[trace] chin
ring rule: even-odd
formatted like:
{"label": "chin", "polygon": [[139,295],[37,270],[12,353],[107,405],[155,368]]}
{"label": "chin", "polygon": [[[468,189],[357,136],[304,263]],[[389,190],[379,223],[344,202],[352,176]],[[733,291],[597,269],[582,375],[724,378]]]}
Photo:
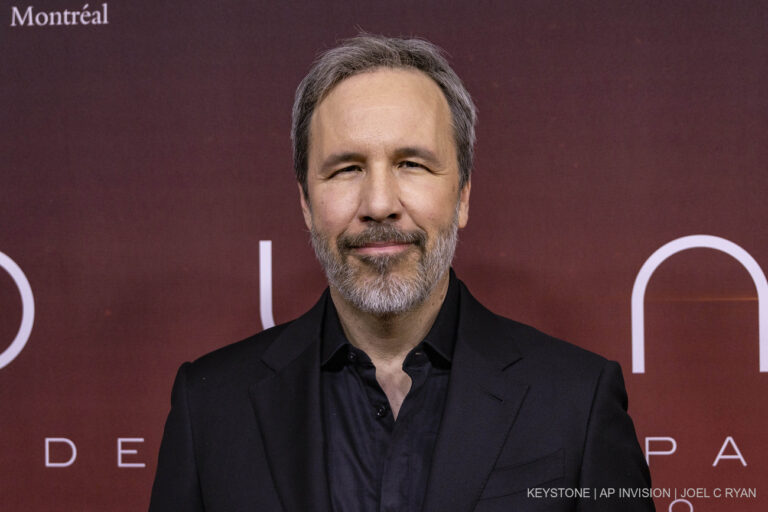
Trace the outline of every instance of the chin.
{"label": "chin", "polygon": [[353,278],[345,282],[339,283],[338,290],[346,300],[360,310],[374,315],[383,316],[399,314],[414,310],[425,302],[432,290],[432,286],[414,269],[409,272],[392,271],[381,274],[374,272],[359,273]]}

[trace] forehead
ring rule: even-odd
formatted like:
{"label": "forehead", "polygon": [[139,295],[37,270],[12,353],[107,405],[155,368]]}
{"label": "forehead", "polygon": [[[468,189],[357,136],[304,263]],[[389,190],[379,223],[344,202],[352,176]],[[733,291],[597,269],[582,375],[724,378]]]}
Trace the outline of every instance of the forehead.
{"label": "forehead", "polygon": [[316,107],[310,123],[310,151],[328,149],[327,144],[373,141],[380,143],[412,143],[416,141],[423,143],[444,144],[446,136],[452,141],[451,112],[442,90],[429,76],[419,70],[380,68],[352,76],[338,83]]}
{"label": "forehead", "polygon": [[412,102],[421,101],[424,105],[448,107],[445,97],[437,83],[424,72],[411,68],[374,68],[374,69],[353,75],[337,83],[324,97],[318,106],[318,110],[323,104],[327,107],[342,102],[360,103],[373,100],[408,101]]}

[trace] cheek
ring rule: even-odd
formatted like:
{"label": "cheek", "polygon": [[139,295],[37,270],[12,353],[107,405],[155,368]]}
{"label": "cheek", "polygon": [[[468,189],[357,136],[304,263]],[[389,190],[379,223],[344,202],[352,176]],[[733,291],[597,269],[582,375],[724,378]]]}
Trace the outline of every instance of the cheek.
{"label": "cheek", "polygon": [[428,231],[442,229],[449,225],[453,220],[454,215],[457,202],[457,193],[442,187],[432,187],[427,189],[423,189],[416,193],[411,194],[403,199],[404,204],[414,222],[422,228]]}
{"label": "cheek", "polygon": [[313,222],[316,230],[326,233],[328,235],[334,236],[346,229],[355,218],[356,208],[355,203],[350,197],[342,195],[329,195],[325,194],[315,198],[312,208],[313,218]]}

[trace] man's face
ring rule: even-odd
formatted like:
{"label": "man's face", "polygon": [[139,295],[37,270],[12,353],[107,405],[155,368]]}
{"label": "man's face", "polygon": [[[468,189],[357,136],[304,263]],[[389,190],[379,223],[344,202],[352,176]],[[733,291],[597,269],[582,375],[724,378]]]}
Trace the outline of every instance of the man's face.
{"label": "man's face", "polygon": [[333,288],[358,309],[376,314],[400,313],[411,310],[425,300],[449,268],[455,247],[457,229],[465,226],[468,218],[469,183],[459,191],[459,172],[449,106],[439,87],[426,75],[418,71],[384,68],[350,77],[337,85],[318,105],[311,120],[308,162],[308,201],[300,194],[305,221],[312,234],[313,246]]}

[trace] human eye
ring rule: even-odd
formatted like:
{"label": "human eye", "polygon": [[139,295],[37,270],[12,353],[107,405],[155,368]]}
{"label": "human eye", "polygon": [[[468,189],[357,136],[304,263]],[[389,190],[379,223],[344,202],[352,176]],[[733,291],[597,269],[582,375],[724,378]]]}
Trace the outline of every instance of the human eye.
{"label": "human eye", "polygon": [[332,172],[330,176],[332,178],[334,177],[353,173],[361,170],[361,167],[358,165],[350,165],[338,169]]}
{"label": "human eye", "polygon": [[402,168],[415,169],[419,169],[430,170],[425,166],[417,162],[410,160],[406,160],[399,162],[398,167]]}

